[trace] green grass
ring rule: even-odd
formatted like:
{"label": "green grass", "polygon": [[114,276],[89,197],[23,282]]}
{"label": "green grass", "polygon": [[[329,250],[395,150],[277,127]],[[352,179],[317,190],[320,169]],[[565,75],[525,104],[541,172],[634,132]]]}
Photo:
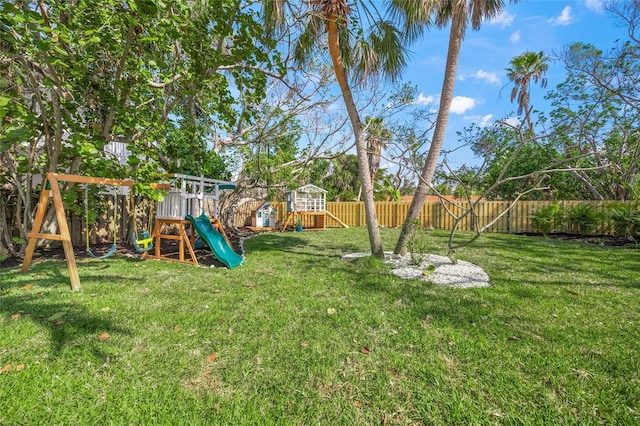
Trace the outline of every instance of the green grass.
{"label": "green grass", "polygon": [[[474,289],[445,288],[391,276],[372,261],[342,262],[339,256],[368,249],[366,229],[354,228],[313,232],[264,234],[246,241],[247,264],[234,270],[201,268],[165,262],[117,258],[79,261],[82,291],[70,292],[65,262],[46,261],[34,264],[27,274],[15,269],[0,270],[0,368],[10,363],[12,368],[0,375],[0,424],[216,424],[315,425],[352,424],[539,424],[543,425],[640,424],[640,251],[491,233],[458,253],[458,258],[480,264],[491,277],[491,287]],[[429,252],[446,254],[446,233],[435,231],[430,234]],[[382,229],[385,248],[392,249],[398,230]]]}

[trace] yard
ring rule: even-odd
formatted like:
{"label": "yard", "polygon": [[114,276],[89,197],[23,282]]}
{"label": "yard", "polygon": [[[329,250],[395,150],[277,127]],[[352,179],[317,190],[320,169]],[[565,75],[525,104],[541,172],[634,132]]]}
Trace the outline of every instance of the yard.
{"label": "yard", "polygon": [[[84,259],[78,262],[82,291],[70,291],[65,261],[35,262],[27,274],[13,268],[0,270],[0,424],[320,424],[630,424],[640,424],[640,251],[632,249],[502,234],[487,234],[457,256],[481,266],[491,277],[491,287],[470,289],[439,287],[421,281],[405,280],[385,273],[386,266],[370,258],[345,262],[339,256],[368,249],[368,239],[365,227],[312,232],[263,234],[245,241],[246,265],[234,269],[208,268],[132,258]],[[447,233],[435,230],[430,234],[429,253],[445,254]],[[392,249],[398,229],[381,229],[385,248]]]}

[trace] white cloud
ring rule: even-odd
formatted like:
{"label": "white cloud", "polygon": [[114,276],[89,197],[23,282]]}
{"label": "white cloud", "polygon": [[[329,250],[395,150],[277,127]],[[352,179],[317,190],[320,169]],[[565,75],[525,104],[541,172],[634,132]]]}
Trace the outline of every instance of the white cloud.
{"label": "white cloud", "polygon": [[433,103],[435,98],[431,95],[426,96],[421,92],[420,92],[415,102],[416,104],[423,105],[429,105]]}
{"label": "white cloud", "polygon": [[495,84],[500,84],[500,80],[497,75],[496,73],[491,72],[487,72],[483,70],[478,70],[473,76],[474,78]]}
{"label": "white cloud", "polygon": [[509,37],[509,41],[513,44],[517,43],[519,42],[521,38],[521,34],[519,30],[515,32]]}
{"label": "white cloud", "polygon": [[486,115],[481,117],[479,124],[480,127],[485,127],[489,126],[492,122],[491,120],[493,116],[492,114],[488,114]]}
{"label": "white cloud", "polygon": [[552,18],[547,21],[551,23],[551,24],[555,26],[558,25],[568,25],[573,21],[573,17],[571,13],[571,7],[569,6],[565,6],[560,15],[556,18]]}
{"label": "white cloud", "polygon": [[586,8],[600,14],[604,13],[603,4],[604,3],[600,0],[586,0],[585,4]]}
{"label": "white cloud", "polygon": [[505,12],[502,12],[501,14],[491,19],[489,22],[492,25],[499,25],[503,28],[510,26],[513,22],[515,18],[515,15],[511,15]]}
{"label": "white cloud", "polygon": [[450,110],[451,113],[462,114],[471,109],[475,106],[475,99],[469,97],[461,96],[457,96],[453,98]]}
{"label": "white cloud", "polygon": [[468,78],[472,78],[485,81],[491,83],[499,84],[500,80],[496,73],[492,73],[482,70],[478,70],[475,74],[461,75],[457,76],[459,81],[464,81]]}
{"label": "white cloud", "polygon": [[482,128],[490,126],[493,122],[492,120],[493,116],[492,114],[488,114],[483,116],[474,115],[470,116],[466,116],[463,118],[467,121],[475,122],[478,126]]}

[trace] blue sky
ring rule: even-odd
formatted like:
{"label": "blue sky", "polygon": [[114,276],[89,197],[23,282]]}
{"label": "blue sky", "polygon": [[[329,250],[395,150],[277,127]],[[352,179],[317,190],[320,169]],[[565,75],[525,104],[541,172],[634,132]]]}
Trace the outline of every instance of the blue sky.
{"label": "blue sky", "polygon": [[[627,29],[602,9],[602,1],[596,0],[565,1],[561,0],[527,0],[513,5],[509,4],[502,15],[492,21],[484,22],[478,32],[468,28],[460,53],[456,85],[444,149],[450,149],[457,145],[455,134],[473,123],[482,126],[513,115],[517,107],[510,102],[511,85],[505,71],[511,59],[527,51],[543,51],[549,56],[576,41],[590,43],[603,50],[613,47],[617,39],[627,40]],[[426,105],[438,105],[447,52],[448,28],[444,30],[431,30],[417,43],[412,47],[413,55],[403,79],[417,86],[419,94],[417,101]],[[531,102],[535,109],[548,111],[548,103],[543,98],[544,94],[565,80],[567,74],[561,65],[551,62],[546,76],[548,80],[547,88],[533,87]],[[470,151],[462,150],[449,156],[449,163],[454,167],[477,164]]]}

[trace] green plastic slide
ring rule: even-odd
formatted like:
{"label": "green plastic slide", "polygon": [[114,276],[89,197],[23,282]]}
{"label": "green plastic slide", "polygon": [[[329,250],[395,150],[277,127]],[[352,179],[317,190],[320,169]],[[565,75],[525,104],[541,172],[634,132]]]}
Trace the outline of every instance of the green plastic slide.
{"label": "green plastic slide", "polygon": [[227,242],[225,238],[221,233],[214,229],[210,221],[209,217],[203,214],[197,218],[187,214],[186,219],[191,223],[198,234],[206,243],[217,259],[223,263],[230,269],[234,268],[243,264],[244,260],[241,256],[234,252]]}

